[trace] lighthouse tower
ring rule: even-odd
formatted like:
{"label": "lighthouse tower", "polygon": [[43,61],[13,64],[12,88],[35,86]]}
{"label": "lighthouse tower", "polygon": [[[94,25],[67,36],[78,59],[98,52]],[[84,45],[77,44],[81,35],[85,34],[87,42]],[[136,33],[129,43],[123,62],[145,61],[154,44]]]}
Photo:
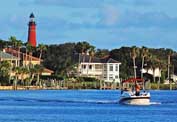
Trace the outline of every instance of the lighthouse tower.
{"label": "lighthouse tower", "polygon": [[34,18],[35,18],[33,13],[31,13],[30,16],[30,20],[28,26],[29,26],[28,29],[28,42],[31,46],[36,47],[36,24],[34,20]]}

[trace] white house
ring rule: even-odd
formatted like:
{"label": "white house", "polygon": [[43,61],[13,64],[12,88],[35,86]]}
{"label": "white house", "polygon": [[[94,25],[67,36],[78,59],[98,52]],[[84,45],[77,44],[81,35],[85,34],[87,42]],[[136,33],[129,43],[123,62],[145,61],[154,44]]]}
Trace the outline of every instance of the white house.
{"label": "white house", "polygon": [[81,76],[94,77],[98,79],[102,80],[106,82],[120,82],[119,69],[121,68],[119,68],[121,63],[120,62],[113,59],[108,56],[103,58],[89,57],[91,56],[86,55],[82,55],[81,57],[80,55],[79,62],[79,75]]}
{"label": "white house", "polygon": [[143,69],[142,71],[143,73],[147,73],[153,76],[157,77],[161,77],[161,70],[159,68],[155,68],[155,70],[154,70],[151,68],[147,69]]}
{"label": "white house", "polygon": [[177,75],[173,74],[171,75],[171,79],[175,82],[177,82]]}
{"label": "white house", "polygon": [[0,62],[3,61],[8,61],[12,64],[10,65],[17,66],[17,63],[20,59],[15,56],[12,55],[2,51],[0,51]]}

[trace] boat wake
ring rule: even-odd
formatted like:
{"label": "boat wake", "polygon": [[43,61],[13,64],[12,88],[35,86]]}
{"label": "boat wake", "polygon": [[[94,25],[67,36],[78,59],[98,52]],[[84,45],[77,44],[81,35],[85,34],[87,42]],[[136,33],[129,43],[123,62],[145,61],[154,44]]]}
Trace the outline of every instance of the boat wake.
{"label": "boat wake", "polygon": [[[100,100],[96,99],[98,100],[94,99],[48,99],[38,98],[40,99],[34,98],[26,98],[22,97],[18,98],[14,97],[7,97],[5,98],[0,98],[0,102],[8,101],[8,102],[12,101],[13,102],[15,101],[20,103],[21,102],[26,102],[24,103],[32,102],[47,103],[78,103],[93,104],[119,104],[119,101],[117,100]],[[150,105],[161,105],[161,104],[165,105],[163,104],[168,105],[173,105],[175,104],[176,106],[177,102],[177,101],[168,101],[156,102],[152,101],[151,103],[150,101]]]}
{"label": "boat wake", "polygon": [[163,103],[159,102],[150,102],[150,105],[161,105]]}
{"label": "boat wake", "polygon": [[165,101],[163,102],[162,103],[162,104],[171,105],[176,105],[177,103],[177,101]]}
{"label": "boat wake", "polygon": [[0,101],[10,101],[25,102],[34,102],[49,103],[86,103],[90,104],[88,103],[93,104],[118,104],[118,102],[117,100],[113,101],[115,100],[92,100],[84,99],[86,100],[82,99],[84,100],[73,99],[69,100],[71,99],[66,100],[68,99],[44,99],[28,98],[1,98]]}
{"label": "boat wake", "polygon": [[42,102],[49,102],[62,103],[84,103],[97,104],[117,104],[118,102],[118,101],[104,100],[37,100],[35,101]]}
{"label": "boat wake", "polygon": [[161,102],[151,102],[151,105],[162,105],[160,104],[165,105],[176,105],[177,103],[177,101],[163,101]]}

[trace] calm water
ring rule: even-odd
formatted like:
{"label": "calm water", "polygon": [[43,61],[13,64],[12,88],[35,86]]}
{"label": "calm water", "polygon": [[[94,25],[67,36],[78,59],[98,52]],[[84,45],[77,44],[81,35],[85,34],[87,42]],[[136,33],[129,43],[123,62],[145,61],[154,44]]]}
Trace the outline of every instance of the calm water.
{"label": "calm water", "polygon": [[151,97],[152,105],[148,106],[127,106],[118,104],[118,99],[121,92],[116,90],[114,91],[106,90],[108,91],[91,90],[61,90],[63,91],[57,90],[42,90],[40,91],[0,91],[0,122],[177,122],[177,91],[151,91]]}

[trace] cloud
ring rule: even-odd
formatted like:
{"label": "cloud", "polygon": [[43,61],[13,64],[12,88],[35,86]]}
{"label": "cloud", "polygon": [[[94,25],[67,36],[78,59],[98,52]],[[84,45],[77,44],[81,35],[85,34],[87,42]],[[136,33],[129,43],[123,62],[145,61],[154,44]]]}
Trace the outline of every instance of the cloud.
{"label": "cloud", "polygon": [[134,12],[125,12],[122,17],[120,21],[121,21],[119,25],[123,27],[128,27],[145,28],[150,28],[154,27],[155,28],[165,28],[176,29],[177,27],[177,18],[175,17],[171,17],[165,13],[159,12],[148,12],[144,13]]}
{"label": "cloud", "polygon": [[73,14],[76,16],[71,18],[73,19],[65,19],[61,17],[45,17],[37,18],[40,20],[36,23],[40,23],[37,25],[44,29],[61,30],[69,30],[88,29],[119,29],[144,28],[146,29],[151,28],[158,28],[162,30],[168,30],[166,29],[173,30],[177,30],[177,17],[171,17],[168,15],[164,13],[160,12],[151,12],[141,13],[133,11],[128,11],[124,13],[118,12],[118,9],[111,6],[106,6],[108,7],[101,12],[95,13],[94,15],[90,14],[89,16],[82,14]]}
{"label": "cloud", "polygon": [[16,14],[14,14],[10,16],[6,16],[0,19],[1,27],[1,29],[7,29],[7,28],[11,29],[15,28],[17,30],[23,29],[25,25],[27,28],[26,24],[27,26],[27,22],[26,17],[25,19],[22,15]]}
{"label": "cloud", "polygon": [[155,2],[152,0],[123,0],[121,1],[126,1],[127,4],[130,4],[138,6],[150,6],[154,4]]}
{"label": "cloud", "polygon": [[34,0],[34,2],[32,3],[39,5],[45,5],[49,6],[47,5],[62,6],[74,8],[91,8],[98,7],[103,4],[105,0],[85,0],[87,1],[83,0],[71,0],[73,1],[69,0]]}
{"label": "cloud", "polygon": [[102,21],[104,24],[109,26],[114,25],[118,22],[119,16],[118,9],[115,7],[111,5],[106,5],[103,10],[103,16],[102,14],[103,18]]}
{"label": "cloud", "polygon": [[26,1],[21,1],[19,4],[23,6],[26,5],[24,6],[35,4],[35,5],[52,6],[58,6],[74,8],[98,8],[108,4],[115,5],[121,5],[119,4],[126,5],[131,5],[142,6],[146,6],[153,5],[154,1],[150,0],[32,0],[34,1],[30,0],[24,0]]}

